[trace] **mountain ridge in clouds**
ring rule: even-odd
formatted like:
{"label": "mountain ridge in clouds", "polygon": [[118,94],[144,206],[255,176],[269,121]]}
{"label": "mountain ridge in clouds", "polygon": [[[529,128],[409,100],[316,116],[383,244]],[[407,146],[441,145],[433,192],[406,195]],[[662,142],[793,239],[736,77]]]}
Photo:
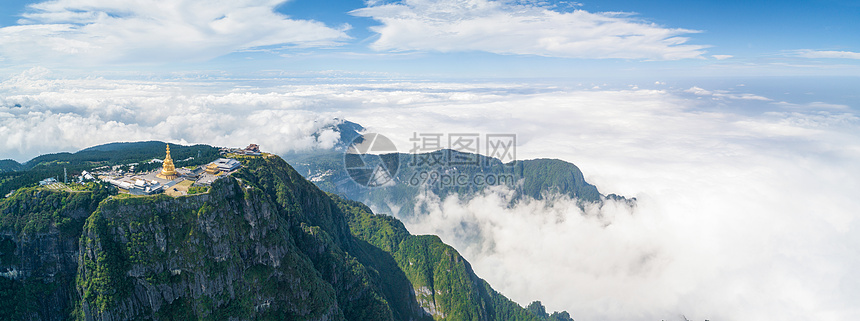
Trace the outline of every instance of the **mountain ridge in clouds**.
{"label": "mountain ridge in clouds", "polygon": [[[496,158],[446,149],[418,154],[398,153],[386,155],[382,157],[396,157],[400,166],[391,184],[375,188],[368,188],[351,179],[343,165],[343,152],[338,150],[319,150],[314,152],[288,155],[287,159],[305,177],[311,179],[323,190],[368,204],[377,212],[389,213],[401,218],[408,218],[420,211],[413,201],[419,194],[429,192],[441,198],[454,195],[469,199],[479,194],[486,188],[497,186],[506,186],[513,189],[515,194],[510,198],[511,205],[527,198],[537,200],[556,197],[560,195],[576,199],[581,209],[589,205],[600,207],[606,200],[624,203],[631,207],[635,206],[636,198],[629,198],[615,194],[602,195],[595,186],[585,180],[582,172],[576,165],[559,159],[541,158],[515,161],[504,163]],[[455,157],[476,159],[480,165],[409,166],[410,161],[416,157],[441,159]],[[463,178],[466,184],[443,181],[446,177]],[[494,180],[487,184],[472,184],[476,177]],[[439,176],[438,180],[428,179],[428,176]]]}

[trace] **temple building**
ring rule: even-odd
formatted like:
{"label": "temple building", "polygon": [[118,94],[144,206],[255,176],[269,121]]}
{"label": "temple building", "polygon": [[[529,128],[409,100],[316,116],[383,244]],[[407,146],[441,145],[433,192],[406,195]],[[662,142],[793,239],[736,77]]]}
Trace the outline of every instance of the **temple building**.
{"label": "temple building", "polygon": [[261,154],[258,144],[249,144],[249,146],[244,149],[239,151],[238,153],[243,155],[254,156],[260,156]]}
{"label": "temple building", "polygon": [[218,168],[218,164],[214,163],[211,163],[207,166],[205,168],[205,172],[209,174],[216,175],[220,173],[220,169]]}
{"label": "temple building", "polygon": [[173,161],[171,157],[170,152],[169,145],[167,145],[166,152],[166,157],[163,162],[162,171],[156,175],[158,178],[170,180],[174,180],[179,176],[175,169]]}

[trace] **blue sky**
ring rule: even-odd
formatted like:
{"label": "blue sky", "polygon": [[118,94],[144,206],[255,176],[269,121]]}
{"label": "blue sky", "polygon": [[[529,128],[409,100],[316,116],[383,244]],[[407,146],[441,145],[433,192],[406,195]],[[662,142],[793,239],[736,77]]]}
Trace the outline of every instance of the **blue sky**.
{"label": "blue sky", "polygon": [[855,31],[860,29],[860,23],[856,18],[860,13],[860,4],[855,1],[790,1],[602,1],[591,6],[585,4],[582,8],[603,11],[612,11],[616,10],[637,12],[643,17],[659,24],[701,30],[705,32],[695,37],[699,42],[713,45],[712,52],[719,54],[733,54],[739,56],[766,56],[785,50],[810,48],[832,50],[856,50],[860,39]]}
{"label": "blue sky", "polygon": [[[694,77],[860,75],[860,6],[855,2],[842,0],[762,2],[732,1],[604,1],[597,2],[454,0],[439,1],[413,0],[404,2],[344,0],[323,2],[307,0],[277,1],[249,0],[203,6],[210,12],[198,8],[198,0],[152,1],[161,5],[129,7],[106,1],[63,0],[50,2],[32,1],[6,1],[0,4],[3,66],[7,68],[41,65],[57,68],[95,70],[220,70],[245,73],[271,69],[295,72],[338,70],[412,76],[447,77],[545,77],[626,78],[643,76]],[[209,24],[224,17],[233,18],[224,30],[214,30]],[[243,15],[233,15],[247,7],[255,10]],[[202,33],[192,36],[177,25]],[[263,17],[260,12],[278,13]]]}

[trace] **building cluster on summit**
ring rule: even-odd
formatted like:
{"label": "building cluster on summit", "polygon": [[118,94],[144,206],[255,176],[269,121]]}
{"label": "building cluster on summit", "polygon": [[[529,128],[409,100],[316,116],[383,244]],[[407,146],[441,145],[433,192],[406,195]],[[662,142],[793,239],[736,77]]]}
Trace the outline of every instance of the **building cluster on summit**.
{"label": "building cluster on summit", "polygon": [[[119,188],[121,192],[136,195],[149,195],[161,193],[167,193],[174,196],[187,194],[190,186],[209,186],[216,180],[231,174],[240,168],[241,164],[238,160],[231,158],[220,158],[206,165],[193,168],[176,168],[169,145],[166,146],[166,157],[162,160],[155,159],[150,162],[158,162],[162,163],[161,169],[156,171],[138,174],[111,171],[95,172],[98,178]],[[258,156],[262,155],[257,144],[251,144],[244,149],[222,149],[222,155],[230,154],[240,156]]]}

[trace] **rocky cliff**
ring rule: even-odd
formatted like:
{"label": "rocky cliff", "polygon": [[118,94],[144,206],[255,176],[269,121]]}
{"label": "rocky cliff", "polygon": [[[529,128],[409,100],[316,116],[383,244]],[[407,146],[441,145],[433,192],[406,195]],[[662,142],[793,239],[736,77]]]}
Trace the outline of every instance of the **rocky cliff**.
{"label": "rocky cliff", "polygon": [[103,189],[92,192],[60,192],[30,188],[20,190],[10,197],[0,201],[0,313],[0,319],[19,320],[62,320],[71,314],[78,301],[75,285],[78,252],[78,242],[85,220],[97,207],[100,201],[108,195]]}

